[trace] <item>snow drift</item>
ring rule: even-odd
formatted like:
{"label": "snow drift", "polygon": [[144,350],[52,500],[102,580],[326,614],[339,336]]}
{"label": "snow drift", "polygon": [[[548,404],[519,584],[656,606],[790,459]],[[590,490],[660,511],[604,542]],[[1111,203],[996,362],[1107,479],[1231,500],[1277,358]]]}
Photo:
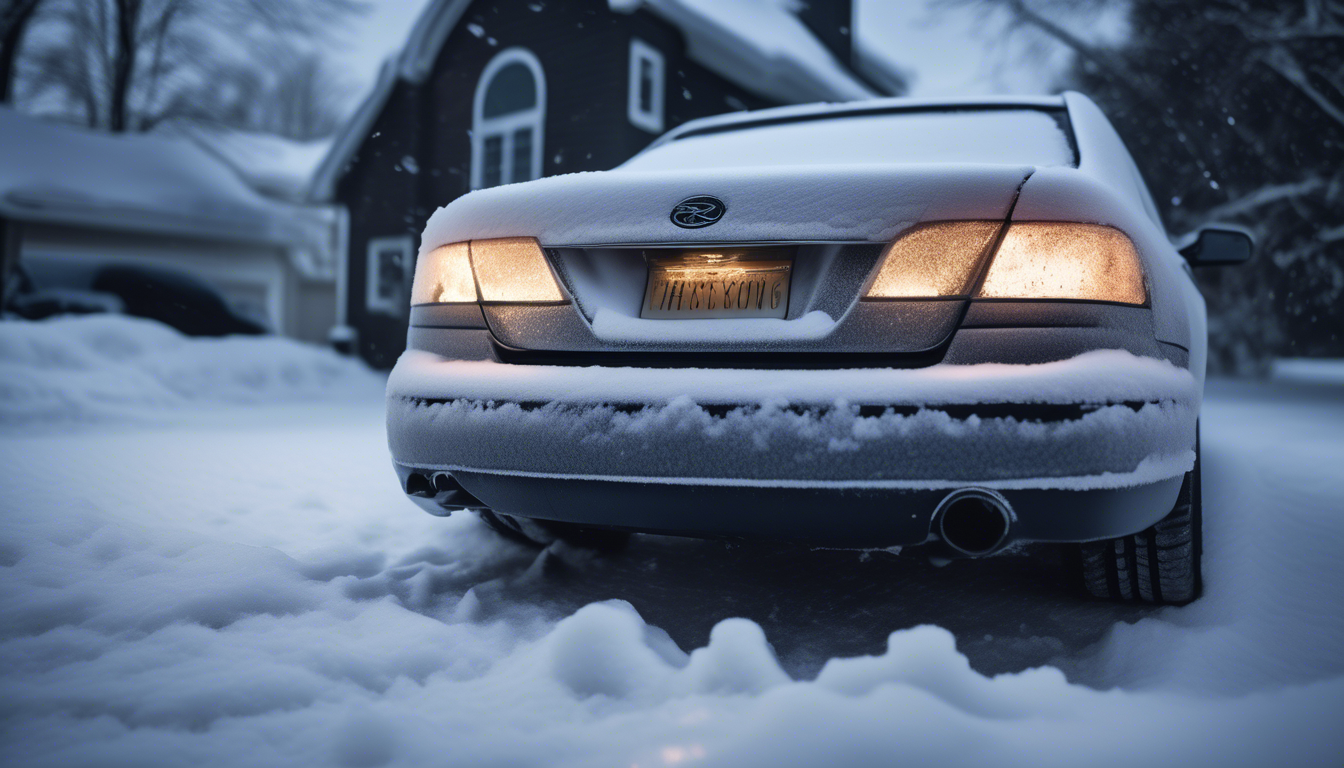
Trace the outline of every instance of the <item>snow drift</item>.
{"label": "snow drift", "polygon": [[0,321],[0,423],[45,422],[55,420],[151,418],[167,409],[214,406],[223,403],[269,403],[369,395],[381,390],[382,379],[359,363],[338,356],[331,351],[280,337],[188,338],[164,324],[117,314],[58,318],[42,322]]}
{"label": "snow drift", "polygon": [[[0,326],[6,413],[65,427],[130,414],[154,413],[156,421],[102,429],[0,430],[0,766],[727,766],[939,764],[951,766],[1334,765],[1343,751],[1344,637],[1344,520],[1336,471],[1344,456],[1339,387],[1255,388],[1215,381],[1204,410],[1205,596],[1188,607],[1110,614],[1045,593],[1034,598],[1039,623],[1017,612],[1033,587],[932,590],[958,567],[993,568],[1017,557],[929,569],[875,570],[880,553],[843,562],[794,548],[762,564],[719,544],[644,537],[610,560],[555,546],[539,554],[498,539],[472,516],[431,519],[406,502],[388,465],[379,379],[320,350],[294,345],[282,358],[341,370],[331,378],[278,375],[274,340],[195,340],[125,317]],[[1030,639],[1053,653],[994,676],[976,671],[971,648],[1011,647]],[[932,593],[947,595],[966,632],[891,617],[934,613]],[[44,380],[60,397],[24,401],[9,388],[16,371]],[[1098,616],[1112,628],[1095,644],[1061,642],[1058,634]],[[845,610],[810,611],[805,602],[859,584]],[[837,654],[839,639],[863,632],[886,640],[870,650]],[[256,407],[321,394],[315,409]],[[206,405],[226,416],[202,423],[186,417]],[[988,626],[1020,623],[1020,634],[988,637]],[[798,635],[818,664],[800,673]]]}

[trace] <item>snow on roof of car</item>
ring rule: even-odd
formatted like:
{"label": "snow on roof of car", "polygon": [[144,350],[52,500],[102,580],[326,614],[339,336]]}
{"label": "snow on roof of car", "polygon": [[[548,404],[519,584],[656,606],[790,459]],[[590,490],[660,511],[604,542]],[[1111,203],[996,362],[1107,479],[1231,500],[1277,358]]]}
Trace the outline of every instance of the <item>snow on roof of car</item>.
{"label": "snow on roof of car", "polygon": [[752,123],[810,117],[835,116],[857,113],[903,110],[922,110],[935,111],[939,109],[964,110],[980,107],[992,108],[1019,107],[1033,109],[1067,109],[1067,104],[1063,94],[1030,96],[1004,95],[936,98],[886,98],[849,102],[824,102],[792,105],[716,115],[689,121],[663,135],[650,145],[648,149],[679,139],[691,133]]}
{"label": "snow on roof of car", "polygon": [[210,239],[318,247],[329,237],[326,231],[330,224],[307,209],[271,200],[257,193],[225,163],[187,138],[139,134],[114,134],[46,121],[0,106],[0,213],[14,220],[74,224],[105,229],[186,235]]}
{"label": "snow on roof of car", "polygon": [[662,142],[624,163],[617,170],[657,171],[690,168],[737,168],[770,166],[962,163],[1043,167],[1076,165],[1077,157],[1067,132],[1054,117],[1040,110],[1011,105],[991,110],[915,110],[911,111],[851,110],[818,113],[808,116],[727,123],[685,132],[674,140]]}

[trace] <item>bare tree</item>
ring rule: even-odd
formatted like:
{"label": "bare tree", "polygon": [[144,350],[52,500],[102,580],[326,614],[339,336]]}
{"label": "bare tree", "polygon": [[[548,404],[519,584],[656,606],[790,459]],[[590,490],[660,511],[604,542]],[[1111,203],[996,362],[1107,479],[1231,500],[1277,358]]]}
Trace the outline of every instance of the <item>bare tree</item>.
{"label": "bare tree", "polygon": [[37,8],[40,0],[5,0],[0,9],[0,104],[12,101],[14,65],[29,22]]}
{"label": "bare tree", "polygon": [[302,140],[310,140],[330,135],[338,129],[342,118],[341,107],[350,87],[327,68],[321,56],[313,51],[299,55],[283,57],[277,72],[277,82],[261,103],[262,109],[258,117],[258,128],[275,134]]}
{"label": "bare tree", "polygon": [[1041,35],[1075,53],[1075,64],[1060,83],[1085,91],[1101,104],[1133,151],[1168,221],[1179,231],[1217,220],[1240,221],[1258,232],[1263,257],[1248,268],[1199,276],[1210,306],[1212,363],[1224,369],[1257,369],[1271,356],[1303,354],[1344,354],[1344,220],[1338,212],[1344,209],[1344,0],[1203,0],[1123,0],[1130,29],[1129,39],[1109,45],[1090,42],[1064,22],[1084,10],[1082,0],[945,0],[946,3],[1004,12],[1014,34]]}
{"label": "bare tree", "polygon": [[[303,51],[347,18],[366,9],[365,0],[309,0],[305,2],[274,2],[270,0],[10,0],[34,4],[17,70],[22,98],[53,112],[114,131],[145,130],[167,119],[190,118],[255,128],[263,122],[256,109],[243,106],[241,98],[263,106],[307,89],[307,98],[283,104],[294,112],[308,107],[317,111],[310,121],[330,121],[331,104],[343,96],[336,81]],[[334,92],[321,100],[315,90],[321,84],[332,86]],[[301,82],[287,83],[288,76]]]}

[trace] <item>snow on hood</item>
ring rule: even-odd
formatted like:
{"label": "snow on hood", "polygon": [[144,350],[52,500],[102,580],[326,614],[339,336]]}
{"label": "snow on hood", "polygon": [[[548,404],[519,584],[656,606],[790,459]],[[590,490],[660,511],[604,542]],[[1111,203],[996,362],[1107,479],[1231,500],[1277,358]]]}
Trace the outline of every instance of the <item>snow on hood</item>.
{"label": "snow on hood", "polygon": [[356,361],[336,355],[333,351],[276,336],[188,337],[158,322],[120,315],[61,317],[43,322],[0,321],[0,424],[137,419],[153,419],[157,412],[221,403],[265,403],[377,397],[384,380]]}

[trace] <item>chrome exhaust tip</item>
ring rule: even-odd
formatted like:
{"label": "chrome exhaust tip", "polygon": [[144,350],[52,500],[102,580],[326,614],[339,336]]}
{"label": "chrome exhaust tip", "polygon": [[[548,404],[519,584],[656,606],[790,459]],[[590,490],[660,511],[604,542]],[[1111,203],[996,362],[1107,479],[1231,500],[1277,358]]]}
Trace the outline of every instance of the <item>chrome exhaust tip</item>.
{"label": "chrome exhaust tip", "polygon": [[445,517],[455,511],[487,509],[486,505],[471,494],[448,472],[427,472],[419,469],[408,474],[405,481],[403,491],[421,508],[433,515]]}
{"label": "chrome exhaust tip", "polygon": [[486,508],[485,504],[471,494],[448,472],[439,472],[434,474],[432,479],[435,503],[447,513],[457,511]]}
{"label": "chrome exhaust tip", "polygon": [[986,556],[999,550],[1008,540],[1015,517],[1010,504],[1002,495],[990,489],[964,488],[952,492],[942,500],[935,511],[936,531],[943,542],[958,555],[972,558]]}

